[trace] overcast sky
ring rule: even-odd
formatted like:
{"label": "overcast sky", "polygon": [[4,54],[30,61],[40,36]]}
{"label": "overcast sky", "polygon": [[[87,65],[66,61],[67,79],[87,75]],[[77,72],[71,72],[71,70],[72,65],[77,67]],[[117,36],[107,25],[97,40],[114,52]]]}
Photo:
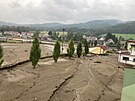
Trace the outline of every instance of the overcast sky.
{"label": "overcast sky", "polygon": [[54,22],[71,23],[75,23],[86,22],[91,20],[102,19],[111,19],[130,20],[135,20],[135,1],[133,0],[0,0],[0,21],[4,21],[18,23],[43,23]]}

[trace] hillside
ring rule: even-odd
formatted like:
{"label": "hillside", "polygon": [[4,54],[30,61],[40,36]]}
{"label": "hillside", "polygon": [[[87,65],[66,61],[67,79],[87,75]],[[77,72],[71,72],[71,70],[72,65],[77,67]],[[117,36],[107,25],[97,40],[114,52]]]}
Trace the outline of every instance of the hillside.
{"label": "hillside", "polygon": [[122,23],[124,22],[120,20],[115,20],[111,19],[113,20],[95,20],[84,23],[75,24],[67,25],[69,27],[75,27],[79,28],[92,29],[96,29],[108,27]]}
{"label": "hillside", "polygon": [[84,23],[72,24],[66,24],[55,22],[51,23],[35,24],[19,24],[7,22],[0,21],[0,26],[4,25],[13,26],[24,26],[29,27],[33,29],[49,30],[63,31],[62,30],[64,27],[66,30],[67,31],[71,30],[74,31],[81,32],[83,33],[88,31],[99,35],[102,34],[109,33],[107,32],[114,33],[119,33],[130,34],[128,33],[133,34],[135,34],[135,21],[129,21],[125,22],[120,20],[109,19],[111,20],[97,20],[89,21]]}
{"label": "hillside", "polygon": [[6,25],[11,26],[15,26],[19,24],[8,22],[0,21],[0,26]]}
{"label": "hillside", "polygon": [[119,24],[114,26],[109,27],[102,29],[103,32],[107,32],[116,33],[121,33],[130,34],[128,33],[133,34],[135,34],[135,21],[127,21],[129,22]]}
{"label": "hillside", "polygon": [[[108,27],[122,23],[123,23],[123,22],[119,20],[115,20],[111,19],[109,20],[97,20],[89,21],[84,23],[70,24],[66,24],[54,22],[50,23],[36,24],[25,24],[21,25],[20,23],[20,26],[26,26],[36,28],[52,29],[56,29],[67,28],[75,28],[80,29],[78,28],[83,29],[95,29]],[[2,22],[0,22],[0,26],[5,25],[13,26],[14,25],[18,25],[14,23]]]}

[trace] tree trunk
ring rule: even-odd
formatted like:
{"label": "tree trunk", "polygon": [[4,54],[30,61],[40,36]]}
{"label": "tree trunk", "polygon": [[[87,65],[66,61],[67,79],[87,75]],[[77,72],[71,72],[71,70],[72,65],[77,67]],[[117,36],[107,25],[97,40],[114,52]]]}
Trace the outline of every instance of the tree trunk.
{"label": "tree trunk", "polygon": [[33,69],[35,69],[35,66],[33,66]]}

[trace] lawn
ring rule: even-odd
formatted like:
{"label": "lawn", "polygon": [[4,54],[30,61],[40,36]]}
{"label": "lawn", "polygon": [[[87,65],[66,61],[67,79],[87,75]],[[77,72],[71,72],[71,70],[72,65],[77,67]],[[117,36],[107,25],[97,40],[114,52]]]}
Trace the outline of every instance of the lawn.
{"label": "lawn", "polygon": [[134,80],[135,76],[135,69],[131,69],[125,68],[124,74],[124,78],[123,87],[121,101],[135,101],[135,95],[134,97],[135,87],[135,78]]}
{"label": "lawn", "polygon": [[[115,33],[111,33],[114,35],[118,38],[121,36],[126,40],[130,39],[134,39],[135,41],[135,34],[123,34]],[[105,34],[99,36],[104,37],[107,35]]]}
{"label": "lawn", "polygon": [[134,80],[135,76],[135,69],[131,69],[125,68],[124,74],[124,78],[123,87],[129,86],[130,85],[135,84],[135,78]]}

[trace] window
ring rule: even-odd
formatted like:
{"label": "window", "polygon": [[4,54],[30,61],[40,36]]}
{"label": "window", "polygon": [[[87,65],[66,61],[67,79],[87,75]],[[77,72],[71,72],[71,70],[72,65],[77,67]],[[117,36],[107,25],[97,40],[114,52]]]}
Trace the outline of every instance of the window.
{"label": "window", "polygon": [[123,60],[128,61],[129,61],[129,57],[123,57]]}
{"label": "window", "polygon": [[133,58],[133,62],[135,62],[135,58]]}

